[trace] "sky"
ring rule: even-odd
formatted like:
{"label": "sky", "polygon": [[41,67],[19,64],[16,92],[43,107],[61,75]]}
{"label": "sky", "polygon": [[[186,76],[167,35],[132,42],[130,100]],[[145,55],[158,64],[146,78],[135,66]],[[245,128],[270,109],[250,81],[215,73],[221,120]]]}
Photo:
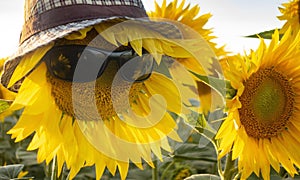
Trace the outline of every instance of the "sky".
{"label": "sky", "polygon": [[[209,20],[205,28],[213,28],[213,34],[218,37],[214,41],[220,45],[226,45],[226,50],[235,53],[240,53],[247,52],[251,49],[256,49],[259,41],[254,38],[243,38],[243,36],[258,33],[263,31],[281,27],[284,24],[275,17],[280,15],[278,8],[283,3],[289,0],[208,0],[186,0],[187,3],[196,4],[200,5],[200,14],[211,13],[213,16]],[[1,25],[0,32],[0,57],[5,57],[11,55],[17,48],[21,29],[23,22],[23,0],[0,0],[0,21]],[[154,0],[142,0],[147,11],[154,9]],[[163,0],[157,0],[160,5]]]}

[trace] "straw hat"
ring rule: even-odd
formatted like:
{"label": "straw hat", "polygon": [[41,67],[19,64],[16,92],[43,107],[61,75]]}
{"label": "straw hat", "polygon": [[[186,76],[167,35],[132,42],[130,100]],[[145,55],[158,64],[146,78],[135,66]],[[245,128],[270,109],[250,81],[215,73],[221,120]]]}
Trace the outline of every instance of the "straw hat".
{"label": "straw hat", "polygon": [[[141,0],[26,0],[24,14],[25,22],[21,33],[19,47],[16,53],[11,56],[5,64],[3,73],[1,77],[1,82],[6,88],[15,69],[22,59],[23,56],[28,53],[59,38],[61,38],[75,31],[86,28],[86,27],[110,20],[119,19],[124,19],[140,21],[142,22],[144,26],[158,32],[167,38],[180,38],[182,33],[173,25],[167,22],[155,22],[149,20]],[[16,91],[17,91],[20,85],[16,85],[10,89]]]}

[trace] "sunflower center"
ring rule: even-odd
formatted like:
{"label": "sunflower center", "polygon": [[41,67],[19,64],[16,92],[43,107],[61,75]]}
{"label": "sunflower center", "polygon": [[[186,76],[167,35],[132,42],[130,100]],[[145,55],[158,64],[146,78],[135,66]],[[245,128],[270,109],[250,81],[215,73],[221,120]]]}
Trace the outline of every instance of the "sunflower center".
{"label": "sunflower center", "polygon": [[[129,103],[133,102],[142,88],[143,84],[141,83],[136,83],[130,84],[123,82],[118,83],[114,84],[114,94],[117,97],[112,97],[112,83],[117,70],[115,64],[110,64],[104,74],[95,81],[97,82],[76,83],[72,83],[67,81],[61,80],[52,76],[51,74],[47,73],[47,80],[51,85],[52,95],[54,98],[56,104],[60,110],[67,114],[80,120],[109,120],[119,115],[116,113],[121,113],[128,110],[127,102],[129,101]],[[123,112],[116,112],[115,107],[119,107],[118,110]]]}
{"label": "sunflower center", "polygon": [[244,83],[245,89],[243,93],[240,98],[242,106],[239,110],[240,118],[241,122],[245,129],[248,135],[257,138],[270,138],[276,136],[285,129],[293,112],[294,104],[294,92],[288,78],[281,73],[276,71],[273,67],[271,68],[262,69],[255,73],[251,75],[249,79]]}

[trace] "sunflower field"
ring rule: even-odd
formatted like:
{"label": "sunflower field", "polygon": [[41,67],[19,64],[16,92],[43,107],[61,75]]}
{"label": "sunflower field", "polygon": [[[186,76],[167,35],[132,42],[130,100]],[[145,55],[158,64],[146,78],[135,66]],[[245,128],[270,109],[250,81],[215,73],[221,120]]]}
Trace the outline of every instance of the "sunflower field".
{"label": "sunflower field", "polygon": [[[169,3],[164,0],[162,4],[155,3],[155,10],[146,13],[151,21],[158,23],[170,23],[176,25],[184,38],[164,38],[166,33],[146,24],[140,24],[135,21],[113,20],[80,29],[34,50],[23,56],[10,74],[9,79],[0,85],[0,179],[91,180],[95,179],[108,180],[122,179],[181,180],[260,180],[300,179],[300,60],[300,0],[291,0],[278,7],[281,15],[276,18],[285,23],[281,28],[250,35],[244,38],[257,38],[260,42],[258,47],[244,54],[236,54],[226,51],[226,44],[215,44],[213,30],[204,27],[212,15],[201,13],[199,5],[193,5],[175,0]],[[91,55],[104,56],[109,60],[105,61],[97,74],[97,79],[91,80],[89,74],[94,64],[85,66],[71,62],[70,54],[79,61],[89,59]],[[1,58],[0,65],[3,76],[8,70],[8,58]],[[107,52],[102,48],[111,49],[118,47],[117,51]]]}

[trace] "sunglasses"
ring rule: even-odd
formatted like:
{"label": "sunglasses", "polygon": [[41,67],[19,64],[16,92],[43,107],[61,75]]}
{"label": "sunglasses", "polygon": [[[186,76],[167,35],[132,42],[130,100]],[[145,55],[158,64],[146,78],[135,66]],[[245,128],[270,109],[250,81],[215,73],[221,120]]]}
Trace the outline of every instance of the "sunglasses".
{"label": "sunglasses", "polygon": [[55,46],[46,53],[41,60],[46,62],[48,70],[53,76],[66,81],[75,82],[90,82],[95,80],[101,76],[105,70],[108,65],[109,61],[117,61],[118,71],[123,79],[129,82],[140,82],[144,81],[150,77],[153,70],[154,63],[154,59],[152,55],[144,51],[142,56],[140,56],[132,50],[127,50],[119,52],[114,51],[114,52],[107,51],[100,49],[83,45],[63,45],[59,46]]}

